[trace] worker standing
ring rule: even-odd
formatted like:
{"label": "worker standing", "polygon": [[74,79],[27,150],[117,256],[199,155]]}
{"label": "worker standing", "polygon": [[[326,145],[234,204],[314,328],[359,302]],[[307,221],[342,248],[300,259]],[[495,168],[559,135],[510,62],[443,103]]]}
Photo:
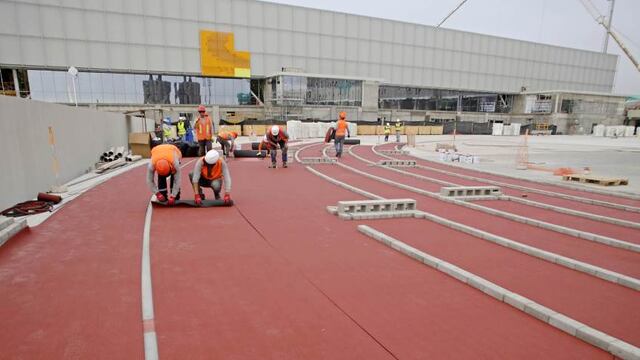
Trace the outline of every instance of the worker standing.
{"label": "worker standing", "polygon": [[232,153],[235,147],[235,140],[238,136],[237,132],[231,131],[220,131],[217,136],[217,140],[221,145],[223,150],[223,154],[226,158]]}
{"label": "worker standing", "polygon": [[223,199],[226,204],[231,203],[231,177],[226,162],[220,156],[217,150],[210,150],[196,162],[194,169],[189,175],[190,180],[193,186],[195,203],[199,207],[205,198],[203,188],[210,188],[214,191],[214,199],[219,200],[223,181],[225,186],[225,194]]}
{"label": "worker standing", "polygon": [[384,136],[385,134],[384,141],[386,142],[388,141],[390,133],[391,133],[391,127],[390,123],[386,122],[384,126]]}
{"label": "worker standing", "polygon": [[334,142],[336,153],[336,157],[340,158],[342,154],[345,139],[345,135],[350,138],[350,133],[347,120],[346,122],[346,112],[340,112],[339,119],[335,125],[335,137]]}
{"label": "worker standing", "polygon": [[[156,197],[158,201],[163,202],[168,201],[168,205],[174,205],[176,200],[180,199],[180,185],[181,175],[180,162],[182,155],[180,151],[176,146],[169,144],[162,144],[154,147],[151,151],[151,160],[147,169],[147,184]],[[170,176],[171,195],[169,195],[167,185],[167,179]],[[157,173],[158,180],[156,185],[154,181],[154,174]]]}
{"label": "worker standing", "polygon": [[400,136],[402,128],[402,125],[399,118],[397,118],[396,121],[395,126],[396,142],[400,142]]}
{"label": "worker standing", "polygon": [[184,116],[179,116],[179,119],[177,125],[177,134],[180,139],[180,141],[185,141],[186,131],[186,127],[185,123],[186,117]]}
{"label": "worker standing", "polygon": [[196,137],[199,144],[199,156],[204,156],[212,147],[212,143],[214,131],[214,125],[212,120],[208,114],[206,113],[206,109],[204,105],[200,105],[198,108],[199,116],[196,121],[194,126],[196,133]]}
{"label": "worker standing", "polygon": [[288,149],[287,145],[289,137],[287,133],[281,127],[277,125],[273,125],[267,135],[267,139],[271,150],[271,161],[272,163],[271,168],[276,168],[277,162],[277,150],[279,146],[282,153],[282,159],[283,167],[287,169],[287,153]]}

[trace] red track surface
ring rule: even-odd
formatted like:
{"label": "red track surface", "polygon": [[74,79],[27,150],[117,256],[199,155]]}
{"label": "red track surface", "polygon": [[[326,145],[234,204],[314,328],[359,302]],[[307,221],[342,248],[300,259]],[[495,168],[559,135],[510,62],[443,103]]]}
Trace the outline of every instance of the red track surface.
{"label": "red track surface", "polygon": [[[335,166],[327,168],[326,173],[333,177],[386,198],[412,198],[417,200],[418,206],[421,210],[519,242],[549,251],[634,277],[640,277],[640,254],[612,247],[529,225],[487,214],[483,212],[444,202],[430,197],[394,187]],[[425,181],[382,168],[370,166],[347,155],[341,162],[345,164],[374,175],[391,179],[396,182],[431,191],[432,184],[425,185]],[[531,208],[532,213],[543,209]],[[357,154],[362,155],[361,151],[356,148]]]}
{"label": "red track surface", "polygon": [[[357,222],[342,221],[327,213],[324,206],[361,198],[310,173],[297,163],[286,169],[267,169],[267,160],[230,160],[236,205],[231,208],[154,208],[151,227],[151,258],[155,320],[160,358],[315,358],[410,359],[439,358],[611,358],[611,355],[555,329],[452,278],[400,254],[356,231]],[[112,179],[79,197],[37,228],[19,235],[0,249],[0,315],[5,331],[0,332],[1,358],[143,358],[140,300],[140,259],[144,216],[149,196],[141,168]],[[365,222],[382,231],[604,331],[639,345],[640,339],[637,292],[488,243],[421,219]],[[505,231],[508,236],[526,232],[526,239],[516,240],[563,250],[639,277],[638,257],[634,254],[515,223],[516,229]],[[423,209],[460,221],[472,211],[385,185],[332,165],[314,167],[334,177],[383,196],[416,198]],[[393,172],[367,166],[346,156],[343,162],[393,178]],[[492,217],[489,229],[505,228],[506,220]],[[303,151],[301,156],[319,156],[319,145]],[[471,224],[481,226],[484,219],[474,213]],[[184,176],[183,197],[192,196]]]}

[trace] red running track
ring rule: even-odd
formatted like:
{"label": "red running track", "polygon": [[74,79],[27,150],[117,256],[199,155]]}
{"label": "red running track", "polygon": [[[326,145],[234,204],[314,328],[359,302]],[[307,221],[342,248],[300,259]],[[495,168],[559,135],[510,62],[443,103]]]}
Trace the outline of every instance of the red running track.
{"label": "red running track", "polygon": [[[521,186],[570,195],[596,200],[637,207],[640,207],[640,200],[636,200],[617,196],[614,194],[608,195],[568,188],[560,186],[555,186],[551,184],[545,184],[524,180],[481,172],[436,162],[410,156],[398,155],[392,155],[393,158],[415,160],[421,165],[457,173]],[[390,143],[375,147],[379,150],[387,150],[396,149],[397,143]]]}
{"label": "red running track", "polygon": [[97,186],[64,206],[41,225],[21,233],[0,248],[0,320],[2,327],[0,334],[1,359],[143,359],[143,345],[140,294],[141,243],[145,213],[150,195],[144,181],[144,168],[137,168]]}
{"label": "red running track", "polygon": [[[616,239],[640,244],[640,231],[636,229],[577,216],[557,212],[552,210],[535,207],[510,201],[505,201],[496,200],[492,201],[478,201],[476,204],[523,216],[553,224],[559,225]],[[382,158],[372,152],[370,147],[356,146],[351,149],[354,154],[370,161],[376,162]],[[419,187],[432,192],[439,192],[441,185],[422,179],[416,179],[418,184],[423,183]],[[419,170],[409,170],[401,169],[404,171],[412,173],[419,173]],[[411,179],[410,175],[402,175],[396,172],[394,173]],[[581,212],[586,210],[580,208]]]}
{"label": "red running track", "polygon": [[[323,171],[332,177],[386,198],[415,198],[419,209],[505,238],[565,256],[637,278],[640,278],[640,254],[633,252],[593,242],[545,229],[494,216],[481,211],[467,208],[389,185],[342,168],[338,166],[332,166]],[[424,181],[383,168],[369,166],[350,156],[346,156],[340,162],[344,164],[380,177],[387,178],[399,183],[425,189]]]}
{"label": "red running track", "polygon": [[[431,169],[439,169],[448,171],[454,173],[472,176],[489,180],[500,181],[504,183],[549,191],[556,193],[563,193],[589,199],[592,193],[582,192],[551,185],[545,185],[524,181],[510,179],[474,171],[474,174],[461,172],[458,168],[451,165],[444,165],[406,155],[392,155],[393,158],[409,160],[416,160],[418,164],[427,168],[407,168],[403,170],[419,175],[434,178],[463,186],[482,186],[493,185],[488,183],[480,181],[464,179],[454,175],[444,174]],[[627,211],[620,209],[616,209],[600,205],[584,203],[579,201],[567,199],[513,189],[502,185],[501,190],[507,195],[516,197],[520,197],[523,193],[527,193],[527,200],[534,201],[556,206],[590,213],[640,223],[640,213]],[[372,152],[371,147],[355,147],[354,149],[358,151],[357,155],[370,153],[370,157],[376,161],[384,158]],[[616,197],[616,199],[629,200],[625,199]],[[610,201],[608,202],[620,203],[616,201]],[[570,193],[565,192],[567,189]],[[367,150],[359,150],[358,148]],[[538,187],[532,185],[538,185]]]}

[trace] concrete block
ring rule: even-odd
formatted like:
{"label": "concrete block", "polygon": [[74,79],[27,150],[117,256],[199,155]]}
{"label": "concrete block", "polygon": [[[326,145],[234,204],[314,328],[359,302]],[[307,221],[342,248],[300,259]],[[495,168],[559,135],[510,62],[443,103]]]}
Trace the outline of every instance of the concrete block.
{"label": "concrete block", "polygon": [[338,214],[337,207],[335,206],[327,206],[326,208],[327,212],[328,212],[333,215],[337,215]]}
{"label": "concrete block", "polygon": [[524,310],[527,313],[535,317],[544,322],[549,322],[549,318],[553,315],[557,313],[537,303],[532,302],[525,305]]}
{"label": "concrete block", "polygon": [[468,277],[465,271],[458,267],[449,263],[443,262],[442,263],[438,265],[437,269],[457,279],[462,282],[466,283]]}
{"label": "concrete block", "polygon": [[339,213],[338,216],[341,220],[352,220],[351,215],[344,213]]}
{"label": "concrete block", "polygon": [[1,216],[0,217],[0,230],[2,230],[14,223],[14,219],[12,218]]}
{"label": "concrete block", "polygon": [[581,328],[577,329],[576,333],[576,337],[580,339],[604,350],[608,351],[610,346],[614,343],[619,340],[611,336],[592,328],[586,326]]}
{"label": "concrete block", "polygon": [[640,350],[639,348],[627,343],[620,340],[618,340],[609,344],[609,348],[608,351],[617,357],[627,360],[640,360]]}
{"label": "concrete block", "polygon": [[10,224],[0,231],[0,246],[4,245],[6,242],[19,232],[27,227],[27,223],[25,219],[18,221],[14,221]]}
{"label": "concrete block", "polygon": [[557,313],[549,317],[548,323],[553,326],[575,337],[578,329],[584,327],[585,325],[581,323],[562,314]]}
{"label": "concrete block", "polygon": [[496,186],[456,186],[452,187],[442,187],[440,191],[440,195],[444,197],[473,197],[477,199],[484,197],[498,197],[502,195],[500,188]]}
{"label": "concrete block", "polygon": [[512,292],[508,292],[504,294],[504,302],[517,308],[523,311],[527,305],[534,303],[532,301],[522,296]]}
{"label": "concrete block", "polygon": [[417,165],[416,161],[414,160],[400,160],[390,159],[387,159],[383,160],[378,160],[377,165],[381,166],[402,167],[416,167]]}

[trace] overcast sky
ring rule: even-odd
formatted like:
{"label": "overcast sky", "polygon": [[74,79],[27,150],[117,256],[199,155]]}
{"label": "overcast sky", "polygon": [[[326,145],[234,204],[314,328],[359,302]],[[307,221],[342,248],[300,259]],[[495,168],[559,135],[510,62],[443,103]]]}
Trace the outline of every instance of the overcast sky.
{"label": "overcast sky", "polygon": [[[604,29],[592,19],[579,0],[469,0],[442,26],[449,28],[587,50],[601,51],[604,37]],[[428,25],[434,25],[441,21],[461,0],[388,0],[382,1],[360,0],[269,0],[274,2],[349,13],[403,21]],[[613,18],[613,27],[623,34],[623,40],[636,59],[640,59],[640,0],[616,0]],[[640,95],[640,74],[611,37],[609,43],[609,53],[620,55],[617,74],[614,85],[614,92],[619,94]],[[590,0],[604,14],[608,13],[608,0]]]}

